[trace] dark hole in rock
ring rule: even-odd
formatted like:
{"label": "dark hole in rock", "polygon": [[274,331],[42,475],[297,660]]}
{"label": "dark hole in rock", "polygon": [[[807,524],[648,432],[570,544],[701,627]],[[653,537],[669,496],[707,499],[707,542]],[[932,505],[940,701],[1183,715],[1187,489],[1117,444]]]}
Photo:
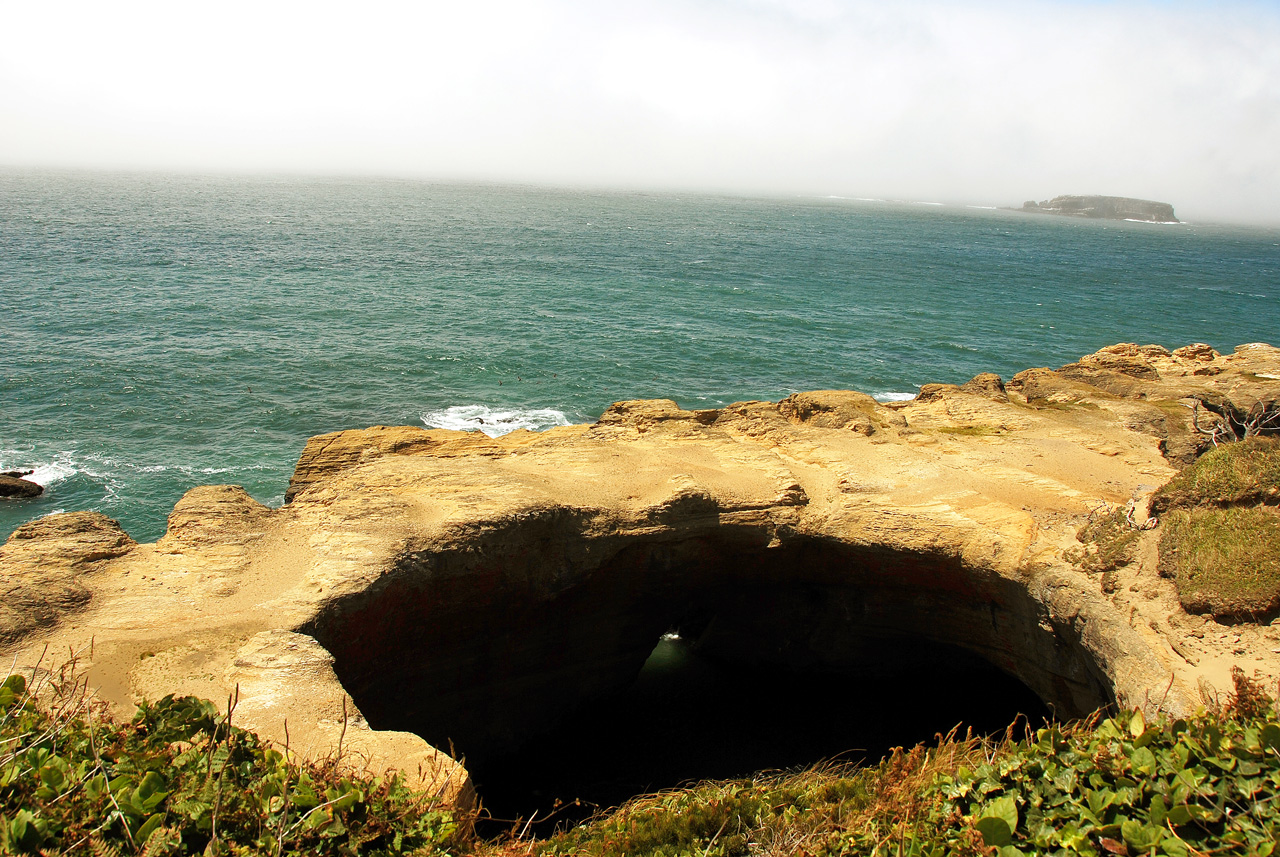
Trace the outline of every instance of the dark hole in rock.
{"label": "dark hole in rock", "polygon": [[[873,758],[891,744],[914,744],[965,719],[980,729],[1003,728],[1021,711],[1037,723],[1044,713],[1036,698],[1061,718],[1078,717],[1115,702],[1110,680],[1085,644],[1075,615],[1056,616],[1027,581],[938,552],[907,551],[807,536],[778,540],[767,527],[722,525],[714,514],[665,530],[657,524],[644,536],[613,536],[584,512],[555,508],[503,520],[441,548],[407,551],[374,585],[334,601],[300,631],[312,635],[334,655],[336,673],[373,728],[410,731],[464,758],[482,798],[497,814],[527,814],[571,795],[607,805],[635,793],[700,776],[741,776],[760,768],[805,765],[844,751],[864,749]],[[636,678],[663,633],[671,629],[697,647],[698,663],[670,681],[693,685],[697,693],[649,710],[629,697],[658,680]],[[666,723],[675,736],[644,733],[654,750],[627,750],[653,769],[624,771],[623,744],[638,727],[608,724],[619,711],[648,725]],[[744,758],[711,756],[677,746],[697,734],[696,721],[712,722],[720,735],[737,734]],[[756,757],[746,757],[754,733],[770,736]],[[564,774],[553,771],[547,759],[563,760]],[[600,792],[581,791],[591,782],[603,782]]]}
{"label": "dark hole in rock", "polygon": [[745,778],[758,771],[802,768],[826,760],[873,763],[894,747],[927,742],[961,724],[979,733],[1002,732],[1021,715],[1034,726],[1051,716],[1047,706],[1023,684],[960,648],[917,641],[885,639],[880,662],[861,669],[817,672],[775,665],[735,663],[704,655],[683,638],[667,634],[657,645],[634,683],[622,691],[579,707],[549,731],[528,739],[517,749],[468,764],[491,822],[482,824],[482,832],[494,833],[510,829],[513,819],[535,819],[528,830],[547,835],[557,826],[583,820],[597,809],[617,806],[631,797],[702,779]]}

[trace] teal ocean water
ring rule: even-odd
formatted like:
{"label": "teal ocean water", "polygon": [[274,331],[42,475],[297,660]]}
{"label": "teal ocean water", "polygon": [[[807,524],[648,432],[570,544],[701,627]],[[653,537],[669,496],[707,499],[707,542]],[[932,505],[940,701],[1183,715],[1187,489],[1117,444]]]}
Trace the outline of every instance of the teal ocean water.
{"label": "teal ocean water", "polygon": [[760,199],[683,195],[595,193],[402,181],[267,179],[41,173],[0,171],[0,469],[33,468],[47,490],[40,499],[0,502],[0,538],[27,520],[58,510],[96,509],[114,517],[139,541],[158,538],[174,501],[197,483],[236,483],[269,505],[280,503],[296,458],[311,434],[375,424],[423,424],[497,431],[593,419],[614,400],[671,397],[686,407],[711,407],[745,399],[774,399],[805,389],[854,388],[885,398],[911,396],[919,384],[1068,362],[1118,340],[1175,346],[1202,340],[1224,351],[1248,341],[1280,340],[1280,232],[1240,227],[1093,222],[954,206],[846,199]]}

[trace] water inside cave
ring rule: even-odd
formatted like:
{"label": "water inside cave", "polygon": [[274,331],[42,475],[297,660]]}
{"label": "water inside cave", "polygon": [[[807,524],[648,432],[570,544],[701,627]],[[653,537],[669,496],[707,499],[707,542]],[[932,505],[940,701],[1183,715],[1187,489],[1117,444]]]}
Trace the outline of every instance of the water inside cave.
{"label": "water inside cave", "polygon": [[530,738],[512,751],[467,763],[488,816],[487,833],[509,829],[516,819],[535,819],[528,829],[543,834],[640,795],[699,780],[747,777],[758,771],[803,768],[824,760],[873,763],[894,747],[927,742],[957,726],[981,733],[1002,732],[1020,716],[1039,726],[1051,713],[1025,685],[963,649],[915,640],[884,640],[886,669],[862,666],[856,671],[805,671],[782,666],[726,662],[706,655],[673,633],[660,639],[633,684],[617,694],[586,704],[561,719],[553,729]]}

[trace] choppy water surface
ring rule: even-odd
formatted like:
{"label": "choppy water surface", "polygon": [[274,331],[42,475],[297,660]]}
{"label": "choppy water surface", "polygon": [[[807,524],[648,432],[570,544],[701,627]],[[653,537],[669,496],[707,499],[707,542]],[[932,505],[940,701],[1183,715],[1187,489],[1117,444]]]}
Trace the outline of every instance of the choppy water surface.
{"label": "choppy water surface", "polygon": [[238,483],[263,502],[279,503],[304,440],[315,433],[374,424],[426,424],[497,432],[592,419],[616,399],[667,396],[688,407],[710,407],[744,399],[774,399],[805,389],[854,388],[885,397],[910,395],[920,383],[1068,362],[1111,342],[1209,343],[1220,349],[1276,337],[1280,324],[1280,232],[1232,227],[1095,222],[974,209],[832,199],[770,199],[572,192],[400,181],[259,179],[0,172],[0,468],[33,467],[48,491],[38,500],[0,504],[0,538],[24,521],[55,510],[96,509],[118,518],[136,539],[153,540],[181,492],[198,483]]}

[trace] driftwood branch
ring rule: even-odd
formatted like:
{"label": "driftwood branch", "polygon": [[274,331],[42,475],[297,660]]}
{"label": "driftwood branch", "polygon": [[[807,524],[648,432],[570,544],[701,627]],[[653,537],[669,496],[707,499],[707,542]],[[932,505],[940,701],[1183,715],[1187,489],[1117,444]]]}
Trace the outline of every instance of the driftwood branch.
{"label": "driftwood branch", "polygon": [[[1280,402],[1259,400],[1246,409],[1228,400],[1214,402],[1196,399],[1193,406],[1193,427],[1199,433],[1209,436],[1215,447],[1220,443],[1234,442],[1253,437],[1280,433]],[[1213,416],[1206,426],[1202,424],[1200,410],[1201,406]]]}

